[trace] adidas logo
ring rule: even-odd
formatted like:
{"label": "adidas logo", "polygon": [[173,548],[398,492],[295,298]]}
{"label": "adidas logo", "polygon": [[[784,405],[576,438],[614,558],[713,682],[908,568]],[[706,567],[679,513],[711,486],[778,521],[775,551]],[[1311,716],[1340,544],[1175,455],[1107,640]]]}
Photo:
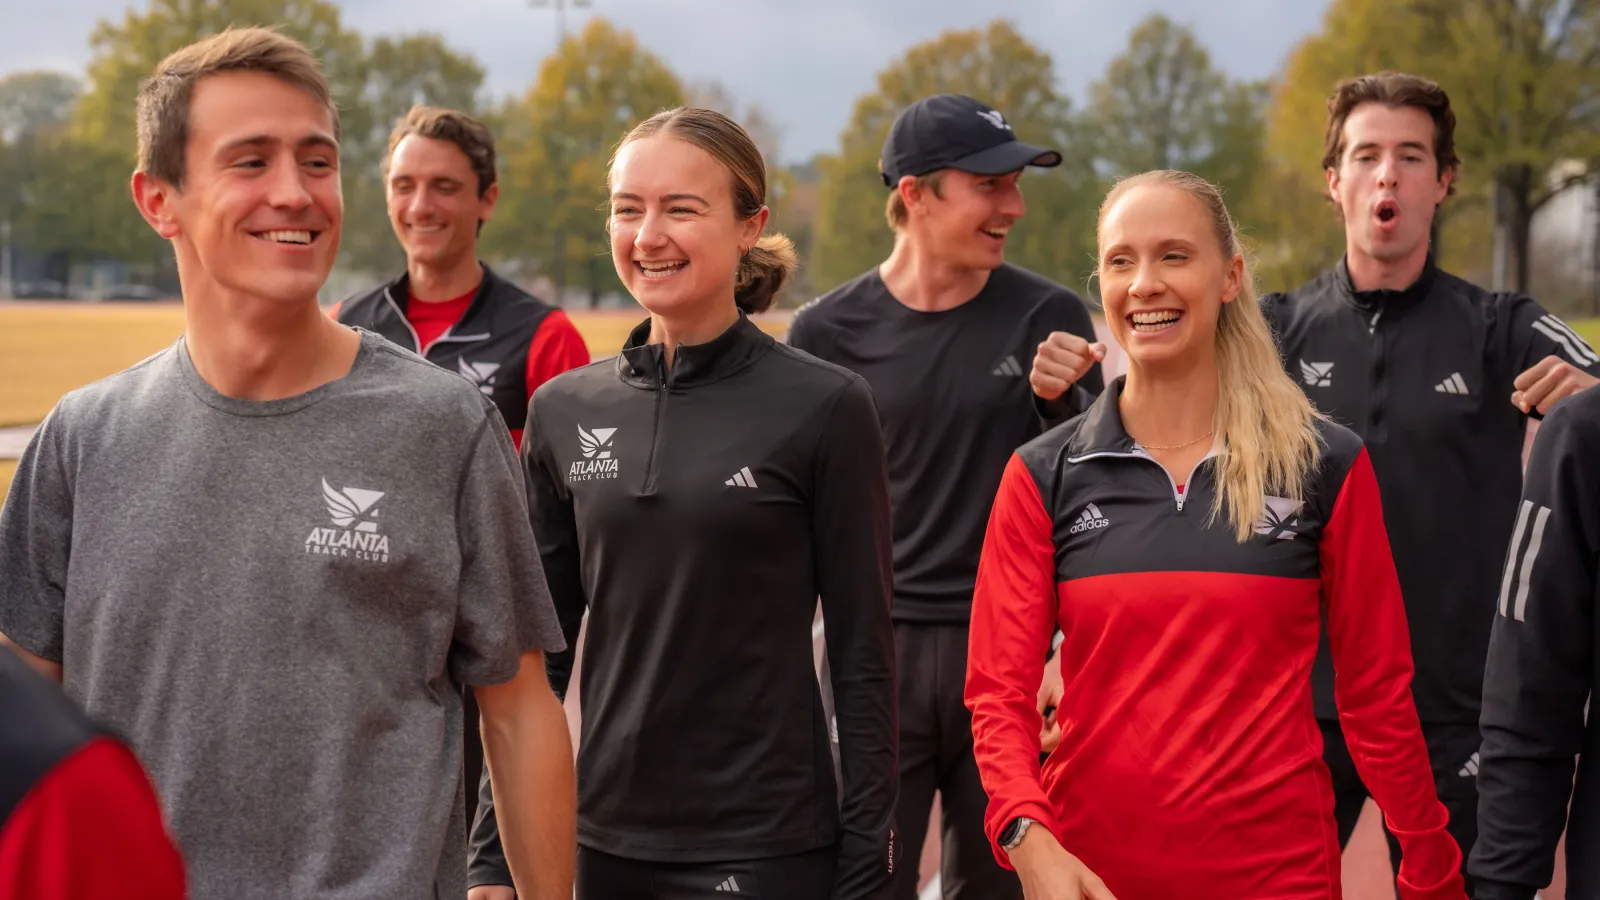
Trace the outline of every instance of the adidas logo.
{"label": "adidas logo", "polygon": [[1324,387],[1331,387],[1331,373],[1335,364],[1331,362],[1309,362],[1302,359],[1300,362],[1303,380],[1307,386]]}
{"label": "adidas logo", "polygon": [[460,374],[476,385],[483,394],[492,394],[495,385],[494,376],[501,364],[489,362],[470,363],[463,357],[458,366]]}
{"label": "adidas logo", "polygon": [[748,467],[743,467],[741,470],[725,481],[725,485],[748,488],[756,488],[757,485],[752,473]]}
{"label": "adidas logo", "polygon": [[1458,372],[1453,374],[1435,387],[1436,392],[1460,395],[1468,395],[1469,392],[1461,375]]}
{"label": "adidas logo", "polygon": [[1073,525],[1069,529],[1069,534],[1076,534],[1109,526],[1110,522],[1103,515],[1095,504],[1089,503],[1084,509]]}
{"label": "adidas logo", "polygon": [[1479,752],[1474,752],[1458,773],[1459,776],[1465,778],[1476,778],[1479,772],[1480,762],[1480,756]]}
{"label": "adidas logo", "polygon": [[731,876],[715,889],[718,892],[741,892],[735,877]]}
{"label": "adidas logo", "polygon": [[1600,357],[1586,341],[1561,320],[1553,315],[1546,314],[1533,323],[1533,328],[1561,347],[1576,364],[1586,367],[1600,361]]}
{"label": "adidas logo", "polygon": [[991,373],[996,376],[1009,377],[1018,377],[1023,376],[1024,372],[1014,355],[1007,355]]}

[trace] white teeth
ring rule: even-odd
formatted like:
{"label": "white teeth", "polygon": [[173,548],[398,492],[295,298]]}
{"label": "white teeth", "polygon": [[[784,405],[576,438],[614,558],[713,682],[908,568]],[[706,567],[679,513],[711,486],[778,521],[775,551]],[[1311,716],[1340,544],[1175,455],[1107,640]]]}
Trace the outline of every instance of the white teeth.
{"label": "white teeth", "polygon": [[1163,311],[1149,311],[1132,313],[1129,317],[1135,330],[1143,332],[1150,332],[1162,330],[1172,326],[1182,317],[1180,312],[1168,310]]}
{"label": "white teeth", "polygon": [[645,262],[641,261],[637,263],[643,272],[646,278],[663,278],[668,277],[687,265],[686,261],[681,260],[666,262]]}
{"label": "white teeth", "polygon": [[990,228],[980,229],[987,235],[998,238],[1003,238],[1009,233],[1009,227],[1003,228]]}
{"label": "white teeth", "polygon": [[312,243],[312,232],[303,230],[276,230],[262,233],[258,235],[264,240],[281,243],[308,244]]}

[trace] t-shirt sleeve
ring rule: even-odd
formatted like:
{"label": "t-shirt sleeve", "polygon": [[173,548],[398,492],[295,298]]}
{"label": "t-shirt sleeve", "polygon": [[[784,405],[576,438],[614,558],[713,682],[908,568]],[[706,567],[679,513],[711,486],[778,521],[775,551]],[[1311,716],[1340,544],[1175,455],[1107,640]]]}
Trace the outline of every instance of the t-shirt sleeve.
{"label": "t-shirt sleeve", "polygon": [[132,752],[109,738],[96,739],[66,758],[40,780],[6,820],[0,834],[0,897],[40,900],[96,900],[113,897],[135,900],[182,900],[186,895],[184,860],[166,828],[156,794]]}
{"label": "t-shirt sleeve", "polygon": [[64,609],[73,519],[73,487],[65,461],[65,417],[59,404],[35,433],[24,452],[0,514],[0,632],[29,653],[59,664],[62,660]]}
{"label": "t-shirt sleeve", "polygon": [[526,497],[511,440],[492,409],[488,409],[473,441],[460,482],[457,513],[461,566],[457,613],[450,664],[453,677],[462,684],[483,685],[506,682],[518,672],[521,654],[532,651],[555,652],[565,648],[528,518]]}

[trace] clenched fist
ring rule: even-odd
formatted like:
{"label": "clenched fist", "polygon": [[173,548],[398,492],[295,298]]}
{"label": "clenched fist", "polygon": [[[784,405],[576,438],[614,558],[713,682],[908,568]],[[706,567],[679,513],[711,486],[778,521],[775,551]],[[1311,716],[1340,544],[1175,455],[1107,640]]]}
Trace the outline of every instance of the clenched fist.
{"label": "clenched fist", "polygon": [[1053,401],[1063,394],[1086,373],[1093,364],[1104,359],[1107,348],[1101,342],[1090,343],[1080,336],[1067,332],[1052,332],[1037,348],[1029,380],[1035,394],[1047,401]]}
{"label": "clenched fist", "polygon": [[1597,381],[1592,375],[1551,354],[1518,376],[1514,382],[1515,391],[1512,396],[1512,403],[1527,415],[1536,409],[1542,415],[1547,414],[1557,401],[1595,385]]}

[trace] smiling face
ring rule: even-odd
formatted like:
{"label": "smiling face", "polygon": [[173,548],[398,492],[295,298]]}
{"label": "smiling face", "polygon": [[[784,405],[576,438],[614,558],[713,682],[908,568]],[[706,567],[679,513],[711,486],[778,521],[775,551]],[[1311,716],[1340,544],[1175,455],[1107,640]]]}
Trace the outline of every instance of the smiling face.
{"label": "smiling face", "polygon": [[480,197],[478,190],[479,179],[467,154],[452,142],[413,134],[399,141],[389,161],[385,189],[391,226],[411,262],[441,268],[476,259],[476,239],[480,222],[492,217],[499,186],[492,183]]}
{"label": "smiling face", "polygon": [[765,207],[754,217],[741,219],[736,215],[731,171],[709,153],[684,140],[663,134],[632,140],[619,151],[612,167],[609,227],[614,265],[626,289],[652,314],[670,317],[698,316],[724,303],[731,303],[742,249],[753,246],[766,221]]}
{"label": "smiling face", "polygon": [[1133,364],[1141,366],[1190,365],[1214,353],[1217,324],[1223,304],[1234,301],[1243,287],[1243,257],[1225,254],[1209,211],[1201,200],[1184,189],[1157,181],[1129,185],[1104,213],[1099,229],[1099,275],[1107,325]]}
{"label": "smiling face", "polygon": [[343,209],[334,126],[328,108],[313,96],[271,75],[246,70],[209,75],[195,85],[189,110],[184,186],[180,189],[140,172],[135,177],[135,195],[141,211],[162,236],[174,240],[187,295],[221,291],[279,303],[314,301],[337,257]]}
{"label": "smiling face", "polygon": [[998,175],[979,175],[951,169],[943,171],[938,192],[929,189],[920,192],[915,204],[919,211],[917,226],[942,259],[959,268],[991,270],[1003,264],[1008,231],[1027,212],[1019,184],[1021,172]]}
{"label": "smiling face", "polygon": [[1448,171],[1441,175],[1434,149],[1435,125],[1429,113],[1414,106],[1394,106],[1369,102],[1353,108],[1343,127],[1343,149],[1337,167],[1327,171],[1328,189],[1344,220],[1349,254],[1382,263],[1397,263],[1426,255],[1433,214],[1447,194],[1451,175]]}

